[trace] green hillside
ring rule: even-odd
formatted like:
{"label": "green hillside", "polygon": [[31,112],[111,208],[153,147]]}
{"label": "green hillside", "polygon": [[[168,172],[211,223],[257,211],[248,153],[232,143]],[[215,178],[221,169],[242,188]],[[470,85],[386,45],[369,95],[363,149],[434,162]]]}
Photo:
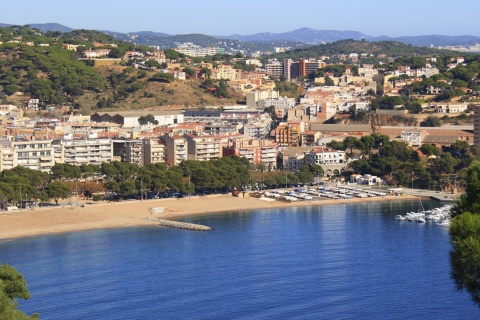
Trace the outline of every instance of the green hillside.
{"label": "green hillside", "polygon": [[316,57],[324,55],[346,54],[353,53],[385,54],[390,57],[425,55],[453,55],[456,53],[452,51],[436,49],[424,47],[417,47],[393,41],[386,41],[374,42],[350,40],[342,40],[336,42],[305,48],[297,49],[283,53],[274,55],[277,59],[291,58],[295,60],[300,58],[311,57]]}
{"label": "green hillside", "polygon": [[[197,80],[181,81],[157,81],[155,71],[138,70],[128,66],[104,67],[94,68],[83,61],[79,61],[80,52],[88,48],[94,47],[94,43],[114,44],[113,52],[120,57],[128,50],[149,51],[148,47],[136,46],[130,43],[117,41],[111,36],[96,31],[78,30],[66,33],[56,32],[43,33],[38,30],[25,27],[0,28],[0,88],[2,103],[12,102],[20,105],[27,97],[40,99],[44,105],[70,105],[77,109],[89,110],[103,108],[120,108],[137,109],[151,107],[199,107],[209,105],[235,104],[237,97],[233,93],[231,99],[220,99],[208,94],[200,87],[201,82]],[[62,44],[75,44],[82,45],[77,52],[64,49]],[[107,49],[113,47],[106,45]]]}

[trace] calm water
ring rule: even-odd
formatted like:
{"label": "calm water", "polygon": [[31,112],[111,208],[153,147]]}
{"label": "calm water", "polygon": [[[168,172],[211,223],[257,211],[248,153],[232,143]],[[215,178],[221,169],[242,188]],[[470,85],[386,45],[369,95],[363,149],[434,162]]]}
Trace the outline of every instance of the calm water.
{"label": "calm water", "polygon": [[431,224],[421,224],[395,221],[394,215],[416,209],[416,204],[408,202],[372,203],[244,212],[195,218],[188,220],[212,226],[216,231],[206,233],[154,227],[81,232],[51,236],[45,236],[0,243],[0,262],[11,264],[25,275],[32,297],[29,301],[21,303],[21,309],[29,313],[40,312],[42,319],[480,319],[480,309],[472,303],[468,294],[456,290],[449,276],[449,229]]}

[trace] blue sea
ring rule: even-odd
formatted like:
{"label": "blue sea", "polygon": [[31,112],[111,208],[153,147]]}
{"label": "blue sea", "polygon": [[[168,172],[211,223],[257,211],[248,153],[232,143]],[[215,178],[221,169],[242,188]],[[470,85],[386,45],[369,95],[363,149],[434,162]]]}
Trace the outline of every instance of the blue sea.
{"label": "blue sea", "polygon": [[[398,201],[331,205],[229,213],[189,218],[184,220],[211,226],[216,230],[209,232],[196,232],[155,226],[149,227],[98,230],[28,238],[0,243],[0,263],[8,263],[24,274],[32,298],[19,304],[25,313],[39,312],[42,319],[301,319],[480,319],[480,310],[465,291],[457,291],[450,277],[448,228],[431,223],[423,224],[395,220],[394,215],[417,210],[415,202]],[[433,202],[423,205],[427,208],[442,205]]]}

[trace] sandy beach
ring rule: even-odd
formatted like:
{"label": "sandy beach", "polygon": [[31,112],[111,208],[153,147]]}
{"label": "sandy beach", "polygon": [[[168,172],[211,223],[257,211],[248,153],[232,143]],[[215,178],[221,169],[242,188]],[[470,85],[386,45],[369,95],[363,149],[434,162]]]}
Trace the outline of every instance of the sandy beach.
{"label": "sandy beach", "polygon": [[[0,240],[5,240],[31,236],[97,229],[155,225],[155,222],[147,220],[146,218],[157,218],[174,220],[185,216],[213,214],[213,213],[287,207],[309,206],[372,201],[396,201],[417,198],[409,196],[387,196],[383,197],[309,201],[290,203],[279,201],[268,202],[253,198],[239,198],[228,195],[213,195],[215,196],[196,197],[177,199],[164,199],[143,201],[103,202],[80,207],[45,208],[34,210],[0,213]],[[151,213],[153,208],[163,208],[164,213],[158,214]]]}

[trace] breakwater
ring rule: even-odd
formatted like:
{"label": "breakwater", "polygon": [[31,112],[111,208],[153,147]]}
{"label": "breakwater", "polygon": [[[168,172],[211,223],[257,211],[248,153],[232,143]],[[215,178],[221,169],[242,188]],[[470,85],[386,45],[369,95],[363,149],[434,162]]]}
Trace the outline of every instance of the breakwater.
{"label": "breakwater", "polygon": [[163,226],[171,227],[176,228],[195,231],[209,231],[213,230],[212,228],[204,225],[182,222],[169,220],[154,218],[147,218],[148,220],[156,222]]}

